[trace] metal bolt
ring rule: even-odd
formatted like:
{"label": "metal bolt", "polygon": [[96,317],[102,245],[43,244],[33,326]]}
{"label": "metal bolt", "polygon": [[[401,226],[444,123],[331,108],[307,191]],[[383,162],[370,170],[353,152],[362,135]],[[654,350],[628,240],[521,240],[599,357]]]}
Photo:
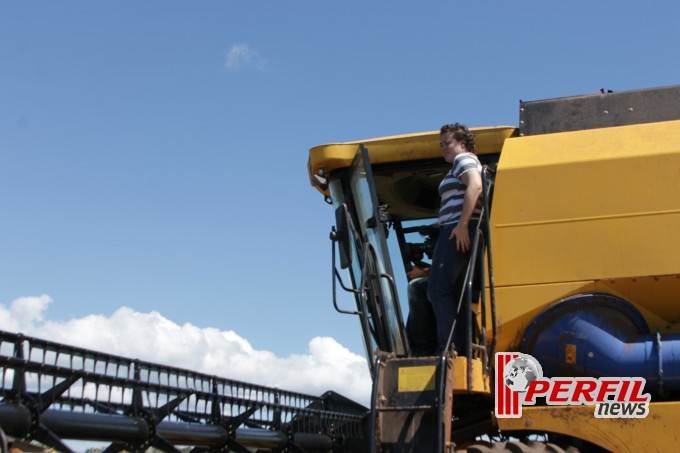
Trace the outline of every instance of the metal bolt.
{"label": "metal bolt", "polygon": [[592,352],[588,352],[588,357],[592,359],[594,357],[594,353],[591,351]]}

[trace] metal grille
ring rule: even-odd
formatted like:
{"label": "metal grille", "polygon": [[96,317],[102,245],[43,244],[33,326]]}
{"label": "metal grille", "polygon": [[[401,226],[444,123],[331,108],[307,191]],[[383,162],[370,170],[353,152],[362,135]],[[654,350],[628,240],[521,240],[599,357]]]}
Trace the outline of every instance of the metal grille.
{"label": "metal grille", "polygon": [[[295,435],[303,433],[320,435],[334,443],[363,437],[363,419],[368,409],[330,392],[318,397],[203,374],[188,370],[131,359],[0,331],[0,363],[1,377],[0,426],[10,435],[48,441],[52,432],[56,448],[63,449],[59,431],[71,436],[73,432],[81,432],[85,439],[118,442],[129,450],[131,445],[141,448],[152,444],[197,445],[220,447],[245,441],[245,445],[258,447],[251,438],[262,438],[263,431],[276,432],[278,444],[294,442]],[[26,412],[30,413],[30,423],[17,423],[16,416]],[[147,426],[131,431],[132,422]],[[264,436],[270,445],[273,436]],[[88,428],[95,425],[102,426],[98,429]]]}

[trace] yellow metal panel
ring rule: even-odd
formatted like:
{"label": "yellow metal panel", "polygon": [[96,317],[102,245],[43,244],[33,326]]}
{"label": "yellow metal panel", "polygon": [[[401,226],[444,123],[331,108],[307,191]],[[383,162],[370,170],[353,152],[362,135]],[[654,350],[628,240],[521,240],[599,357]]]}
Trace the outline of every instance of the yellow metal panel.
{"label": "yellow metal panel", "polygon": [[[398,369],[398,392],[415,392],[431,390],[435,389],[436,366],[432,365],[426,366],[405,366]],[[454,361],[449,363],[449,373],[452,373],[452,391],[468,393],[468,380],[467,367],[468,359],[465,357],[456,357]],[[490,393],[489,377],[484,375],[481,359],[472,359],[472,371],[471,390],[477,393],[481,392],[486,393]]]}
{"label": "yellow metal panel", "polygon": [[[659,331],[663,333],[680,333],[680,325],[670,322],[677,315],[672,315],[672,304],[677,302],[677,296],[680,292],[680,279],[675,277],[659,278],[644,278],[571,282],[551,284],[501,287],[497,289],[497,313],[499,325],[497,344],[497,351],[511,351],[516,350],[526,328],[536,317],[551,304],[572,295],[593,292],[603,292],[618,296],[632,303],[647,321],[651,331]],[[491,326],[487,325],[487,332],[491,332]]]}
{"label": "yellow metal panel", "polygon": [[[455,358],[449,372],[453,372],[453,382],[452,389],[454,393],[468,393],[468,379],[467,368],[468,358],[460,356]],[[484,375],[481,359],[472,359],[472,372],[471,391],[477,393],[490,393],[489,377]]]}
{"label": "yellow metal panel", "polygon": [[435,384],[436,366],[432,365],[433,366],[426,366],[404,367],[398,369],[398,392],[415,392],[426,391],[435,389]]}
{"label": "yellow metal panel", "polygon": [[677,420],[680,415],[680,403],[651,403],[648,417],[643,419],[620,419],[594,418],[594,406],[522,407],[522,418],[512,419],[497,419],[500,429],[506,431],[531,431],[538,432],[545,431],[567,435],[586,440],[614,452],[620,453],[633,452],[667,452],[676,451],[680,442],[680,433],[677,429]]}
{"label": "yellow metal panel", "polygon": [[497,286],[520,285],[680,273],[680,241],[669,241],[680,229],[680,121],[667,122],[507,139],[501,155],[498,171],[491,219]]}
{"label": "yellow metal panel", "polygon": [[[497,351],[508,351],[515,350],[521,339],[525,329],[533,320],[540,313],[550,304],[567,296],[588,290],[592,290],[591,282],[566,282],[568,283],[524,286],[500,287],[496,290],[498,324],[499,324]],[[490,333],[490,325],[486,329]]]}
{"label": "yellow metal panel", "polygon": [[[607,292],[616,294],[638,306],[647,320],[652,331],[659,331],[663,333],[671,333],[680,332],[680,310],[678,310],[678,295],[680,295],[680,275],[666,276],[642,277],[617,279],[609,279],[599,282],[600,286]],[[661,319],[654,319],[644,312],[648,310]]]}

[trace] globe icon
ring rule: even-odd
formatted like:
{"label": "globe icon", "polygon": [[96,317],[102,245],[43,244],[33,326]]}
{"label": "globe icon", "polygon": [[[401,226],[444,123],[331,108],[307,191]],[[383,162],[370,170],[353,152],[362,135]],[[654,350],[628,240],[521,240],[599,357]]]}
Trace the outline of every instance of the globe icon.
{"label": "globe icon", "polygon": [[538,361],[530,355],[523,354],[511,360],[506,366],[504,373],[504,380],[506,385],[512,390],[516,392],[523,393],[528,389],[531,382],[542,377],[542,369]]}

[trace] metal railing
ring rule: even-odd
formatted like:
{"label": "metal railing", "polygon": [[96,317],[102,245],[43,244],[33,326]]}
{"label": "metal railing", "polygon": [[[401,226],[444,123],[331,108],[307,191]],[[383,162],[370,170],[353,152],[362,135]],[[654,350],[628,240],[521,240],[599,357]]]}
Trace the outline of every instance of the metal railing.
{"label": "metal railing", "polygon": [[[489,358],[494,356],[496,344],[497,328],[494,269],[491,248],[490,221],[490,197],[491,193],[490,168],[484,167],[482,174],[482,209],[476,225],[470,253],[470,260],[466,269],[463,290],[459,296],[456,315],[447,340],[446,346],[440,357],[440,370],[438,408],[438,427],[439,451],[443,451],[446,440],[443,435],[444,398],[446,361],[450,353],[459,313],[461,309],[465,310],[466,336],[465,345],[454,345],[461,348],[467,356],[467,382],[468,392],[472,392],[473,373],[472,368],[473,358],[479,355],[482,365],[482,370],[485,376],[489,375],[490,367]],[[480,299],[479,304],[481,323],[477,344],[473,338],[473,325],[478,322],[472,315],[473,296],[475,279],[480,282],[479,295]],[[485,276],[484,256],[488,273],[492,337],[491,345],[487,345],[487,300],[484,286]]]}
{"label": "metal railing", "polygon": [[347,444],[364,438],[363,422],[368,409],[330,391],[318,397],[208,375],[189,370],[130,359],[17,334],[0,331],[0,427],[9,436],[37,441],[61,451],[71,451],[63,439],[113,442],[107,451],[142,451],[150,447],[166,451],[178,451],[176,445],[192,446],[205,450],[228,449],[241,452],[251,451],[246,447],[270,449],[292,448],[329,451],[343,451]]}

